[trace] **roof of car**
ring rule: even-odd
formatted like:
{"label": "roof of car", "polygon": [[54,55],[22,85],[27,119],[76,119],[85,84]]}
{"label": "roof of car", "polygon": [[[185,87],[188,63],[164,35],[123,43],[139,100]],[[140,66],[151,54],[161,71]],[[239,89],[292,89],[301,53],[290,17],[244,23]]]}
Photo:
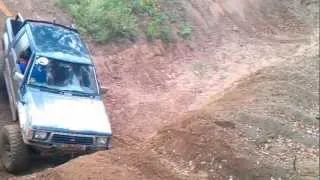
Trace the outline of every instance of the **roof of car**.
{"label": "roof of car", "polygon": [[28,21],[25,23],[29,24],[35,45],[36,51],[40,54],[42,54],[50,57],[72,62],[83,63],[91,63],[91,61],[88,50],[86,46],[81,39],[79,35],[76,31],[61,25],[58,25],[47,22],[37,21]]}

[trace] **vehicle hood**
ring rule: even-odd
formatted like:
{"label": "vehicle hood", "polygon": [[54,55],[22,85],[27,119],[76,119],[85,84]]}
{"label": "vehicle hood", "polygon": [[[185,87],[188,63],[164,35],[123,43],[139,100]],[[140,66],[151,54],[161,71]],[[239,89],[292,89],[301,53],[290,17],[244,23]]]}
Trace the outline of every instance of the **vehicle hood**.
{"label": "vehicle hood", "polygon": [[61,130],[69,132],[70,131],[78,133],[96,133],[110,135],[112,134],[109,119],[103,103],[101,100],[92,98],[50,93],[38,90],[29,90],[26,94],[26,100],[28,108],[29,116],[31,119],[30,124],[33,128],[44,129],[52,129],[57,131]]}

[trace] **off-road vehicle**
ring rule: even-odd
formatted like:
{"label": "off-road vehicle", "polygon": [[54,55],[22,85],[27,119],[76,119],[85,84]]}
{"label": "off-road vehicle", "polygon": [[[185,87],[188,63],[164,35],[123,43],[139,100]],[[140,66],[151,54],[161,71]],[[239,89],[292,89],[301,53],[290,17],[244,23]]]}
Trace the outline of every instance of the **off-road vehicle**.
{"label": "off-road vehicle", "polygon": [[87,47],[80,37],[79,33],[73,28],[51,22],[34,20],[25,20],[19,15],[5,20],[5,27],[2,41],[3,45],[3,52],[0,62],[0,82],[2,78],[9,98],[10,107],[14,123],[1,127],[0,138],[0,153],[1,161],[7,171],[16,173],[27,169],[30,155],[29,151],[42,153],[53,152],[85,152],[110,149],[111,145],[111,129],[109,119],[102,98],[100,84],[97,79],[95,67],[89,54]]}

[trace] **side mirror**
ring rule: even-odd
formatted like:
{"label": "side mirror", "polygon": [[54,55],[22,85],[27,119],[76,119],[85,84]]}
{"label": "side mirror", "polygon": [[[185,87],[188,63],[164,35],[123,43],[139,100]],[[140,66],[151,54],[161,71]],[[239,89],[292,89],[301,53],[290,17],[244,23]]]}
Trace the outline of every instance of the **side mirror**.
{"label": "side mirror", "polygon": [[18,72],[15,72],[14,74],[14,78],[13,76],[14,80],[21,81],[23,80],[24,76],[24,75]]}
{"label": "side mirror", "polygon": [[102,95],[103,93],[103,95],[107,93],[108,92],[108,88],[103,86],[101,86],[100,91]]}

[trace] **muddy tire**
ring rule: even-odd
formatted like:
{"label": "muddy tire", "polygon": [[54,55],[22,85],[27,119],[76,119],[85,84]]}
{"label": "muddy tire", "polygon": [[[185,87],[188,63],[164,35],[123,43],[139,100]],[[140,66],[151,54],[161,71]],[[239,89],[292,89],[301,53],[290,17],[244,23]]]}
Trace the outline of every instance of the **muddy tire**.
{"label": "muddy tire", "polygon": [[24,144],[21,133],[20,134],[20,129],[18,125],[7,125],[2,128],[0,132],[0,158],[2,163],[4,167],[7,171],[12,173],[16,173],[24,171],[28,168],[28,164],[29,158],[28,149],[26,144]]}
{"label": "muddy tire", "polygon": [[4,71],[4,56],[5,58],[4,53],[4,45],[2,40],[2,48],[0,56],[0,91],[3,90],[5,82],[4,81],[3,73]]}
{"label": "muddy tire", "polygon": [[1,97],[6,96],[7,96],[7,91],[5,81],[3,71],[4,73],[4,57],[2,56],[0,56],[0,95]]}

